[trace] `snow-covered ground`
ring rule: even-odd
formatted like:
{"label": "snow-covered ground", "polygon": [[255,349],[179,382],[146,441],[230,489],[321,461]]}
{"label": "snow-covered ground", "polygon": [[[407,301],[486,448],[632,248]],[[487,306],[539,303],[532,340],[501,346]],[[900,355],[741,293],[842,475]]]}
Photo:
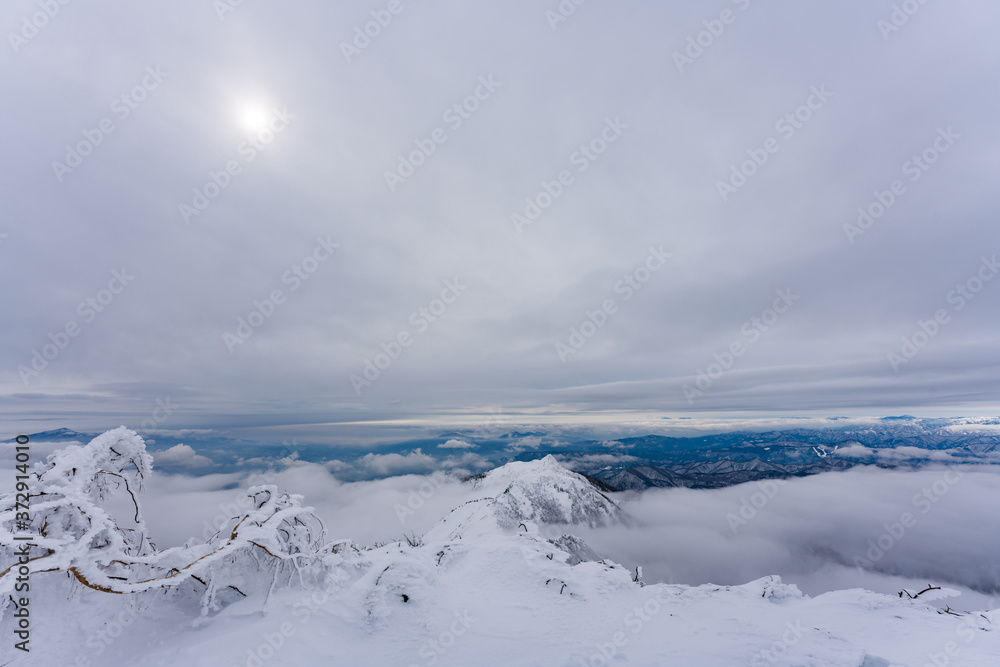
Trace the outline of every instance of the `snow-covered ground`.
{"label": "snow-covered ground", "polygon": [[[878,667],[1000,664],[1000,611],[966,609],[944,614],[951,592],[946,586],[910,598],[852,589],[809,597],[774,576],[735,586],[644,584],[633,564],[602,560],[581,541],[566,536],[578,528],[627,521],[616,501],[551,459],[506,465],[478,480],[470,497],[423,534],[373,548],[355,544],[329,524],[322,541],[296,498],[257,488],[255,501],[207,544],[197,539],[162,555],[135,536],[97,538],[88,532],[106,516],[141,533],[143,522],[101,496],[115,490],[114,485],[77,482],[87,454],[104,468],[122,463],[107,450],[141,455],[141,440],[120,429],[87,451],[80,447],[64,454],[41,480],[52,498],[64,497],[87,510],[79,515],[68,504],[55,509],[45,530],[56,572],[42,558],[32,564],[30,655],[14,649],[14,606],[7,600],[0,623],[0,665],[88,666],[169,665],[226,667],[276,665],[469,666],[756,665]],[[117,594],[89,588],[67,570],[71,566],[116,588],[149,588],[148,592]],[[4,498],[0,543],[12,548],[10,498]],[[13,591],[9,574],[0,578],[4,598]],[[114,550],[133,565],[113,563],[107,554]],[[163,569],[168,560],[180,571]],[[34,500],[40,515],[46,506]]]}

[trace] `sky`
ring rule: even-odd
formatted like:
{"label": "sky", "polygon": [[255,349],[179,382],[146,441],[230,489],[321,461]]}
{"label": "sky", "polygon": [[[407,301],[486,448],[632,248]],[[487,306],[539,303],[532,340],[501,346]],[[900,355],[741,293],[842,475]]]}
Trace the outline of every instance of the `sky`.
{"label": "sky", "polygon": [[994,37],[1000,6],[983,0],[930,3],[850,0],[836,3],[524,1],[496,3],[410,0],[280,4],[246,1],[67,4],[11,0],[0,17],[6,43],[0,50],[2,145],[0,417],[10,425],[111,426],[154,416],[166,429],[382,422],[504,412],[515,415],[692,414],[988,412],[998,405],[999,238],[996,230],[1000,46]]}

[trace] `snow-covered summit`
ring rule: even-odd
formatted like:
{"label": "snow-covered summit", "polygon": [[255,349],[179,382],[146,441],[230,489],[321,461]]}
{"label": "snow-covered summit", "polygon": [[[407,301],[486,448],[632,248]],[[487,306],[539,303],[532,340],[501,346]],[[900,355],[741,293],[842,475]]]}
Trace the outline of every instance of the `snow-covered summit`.
{"label": "snow-covered summit", "polygon": [[597,526],[623,521],[625,517],[620,507],[586,478],[563,467],[552,455],[540,459],[526,462],[511,462],[484,474],[477,482],[477,489],[485,496],[494,498],[499,511],[509,516],[510,520],[527,521],[549,524],[581,524]]}

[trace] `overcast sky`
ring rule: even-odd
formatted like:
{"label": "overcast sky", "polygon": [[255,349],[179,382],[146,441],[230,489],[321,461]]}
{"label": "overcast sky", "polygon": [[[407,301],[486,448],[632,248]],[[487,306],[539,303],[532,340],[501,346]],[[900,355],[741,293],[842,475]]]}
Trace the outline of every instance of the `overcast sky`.
{"label": "overcast sky", "polygon": [[997,406],[1000,303],[997,164],[1000,155],[998,5],[987,0],[932,3],[848,0],[843,2],[574,2],[538,1],[261,2],[44,3],[9,0],[3,10],[0,259],[3,344],[0,348],[0,408],[4,417],[72,426],[86,414],[112,422],[155,414],[158,400],[171,406],[165,427],[375,420],[468,411],[561,412],[632,409],[663,412],[989,411]]}

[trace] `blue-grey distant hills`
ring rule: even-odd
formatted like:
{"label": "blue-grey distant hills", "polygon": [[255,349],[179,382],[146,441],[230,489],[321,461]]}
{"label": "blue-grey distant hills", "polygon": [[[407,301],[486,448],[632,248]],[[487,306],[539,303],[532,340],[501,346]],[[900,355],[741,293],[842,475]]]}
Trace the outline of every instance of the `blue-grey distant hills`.
{"label": "blue-grey distant hills", "polygon": [[[143,434],[158,470],[196,475],[275,468],[305,462],[323,463],[341,480],[357,480],[443,471],[466,477],[515,461],[534,461],[552,454],[562,465],[618,490],[639,490],[656,487],[718,488],[756,480],[809,475],[861,465],[889,467],[918,467],[935,464],[1000,464],[1000,417],[922,419],[902,416],[877,418],[831,418],[810,421],[807,428],[794,418],[775,422],[780,426],[767,431],[741,429],[693,436],[650,434],[597,439],[592,432],[565,426],[504,428],[497,424],[472,430],[457,430],[365,445],[339,443],[335,438],[299,441],[294,438],[271,442],[235,437],[225,432],[208,431]],[[54,443],[87,442],[97,435],[59,429],[30,435],[33,441]],[[664,420],[665,432],[696,432],[697,420]]]}
{"label": "blue-grey distant hills", "polygon": [[[1000,419],[922,419],[890,416],[862,426],[854,424],[824,429],[791,428],[766,432],[739,431],[688,438],[651,435],[615,440],[615,448],[624,454],[621,463],[606,463],[591,456],[597,443],[583,443],[572,452],[552,452],[574,469],[620,490],[638,490],[654,487],[718,488],[750,481],[808,475],[866,464],[884,467],[918,467],[934,463],[1000,464]],[[518,460],[531,460],[551,452],[521,452]]]}

